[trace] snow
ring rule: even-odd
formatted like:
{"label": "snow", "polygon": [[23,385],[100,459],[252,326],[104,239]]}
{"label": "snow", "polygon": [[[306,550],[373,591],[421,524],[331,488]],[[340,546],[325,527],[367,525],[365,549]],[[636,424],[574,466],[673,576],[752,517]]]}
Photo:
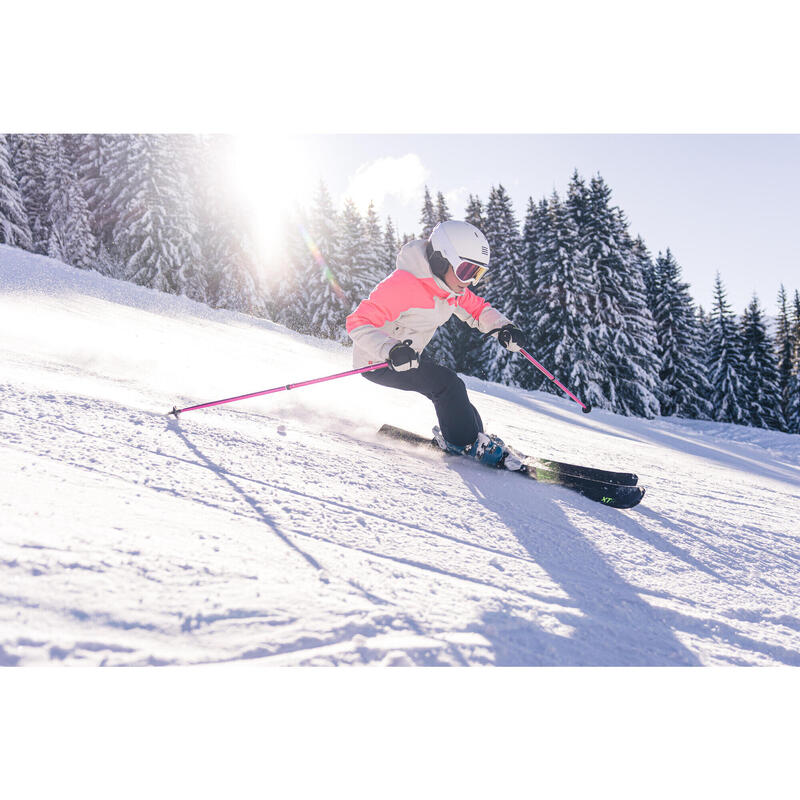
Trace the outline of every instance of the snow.
{"label": "snow", "polygon": [[615,511],[570,492],[382,439],[374,433],[384,421],[425,434],[436,421],[427,399],[374,386],[359,376],[169,418],[169,409],[349,370],[351,350],[268,322],[99,276],[6,246],[0,250],[0,665],[123,665],[236,663],[244,665],[800,665],[800,436],[717,423],[621,417],[598,409],[588,416],[564,398],[466,379],[487,428],[528,453],[637,472],[649,491],[639,508]]}

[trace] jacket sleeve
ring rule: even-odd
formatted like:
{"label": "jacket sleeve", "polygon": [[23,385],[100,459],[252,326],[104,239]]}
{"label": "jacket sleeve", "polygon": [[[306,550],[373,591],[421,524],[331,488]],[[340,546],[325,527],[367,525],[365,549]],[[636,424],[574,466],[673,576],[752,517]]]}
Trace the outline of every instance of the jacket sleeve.
{"label": "jacket sleeve", "polygon": [[353,342],[375,363],[387,360],[389,351],[399,340],[389,336],[380,329],[387,323],[395,319],[408,307],[406,298],[409,281],[414,279],[408,272],[396,270],[377,285],[367,299],[363,300],[353,312],[346,318],[346,329]]}
{"label": "jacket sleeve", "polygon": [[477,328],[480,332],[485,333],[511,323],[511,321],[493,307],[485,300],[467,289],[459,299],[455,312],[458,317],[472,327]]}

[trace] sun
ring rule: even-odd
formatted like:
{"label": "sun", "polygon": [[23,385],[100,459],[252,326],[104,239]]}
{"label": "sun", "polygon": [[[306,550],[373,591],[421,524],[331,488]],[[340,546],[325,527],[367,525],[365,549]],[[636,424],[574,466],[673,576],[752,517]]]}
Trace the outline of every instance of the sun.
{"label": "sun", "polygon": [[314,180],[309,157],[299,137],[279,134],[246,134],[233,137],[228,173],[229,184],[247,214],[260,260],[266,269],[274,268],[281,261],[277,257],[282,248],[288,219],[297,207],[308,205],[313,191]]}

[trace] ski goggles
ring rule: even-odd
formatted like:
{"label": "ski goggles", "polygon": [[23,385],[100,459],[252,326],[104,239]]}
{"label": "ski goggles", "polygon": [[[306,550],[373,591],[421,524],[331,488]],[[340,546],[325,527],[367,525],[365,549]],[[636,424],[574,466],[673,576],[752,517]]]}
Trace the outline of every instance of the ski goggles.
{"label": "ski goggles", "polygon": [[464,283],[477,284],[488,271],[488,267],[480,264],[468,261],[462,261],[454,270],[455,274],[459,281]]}

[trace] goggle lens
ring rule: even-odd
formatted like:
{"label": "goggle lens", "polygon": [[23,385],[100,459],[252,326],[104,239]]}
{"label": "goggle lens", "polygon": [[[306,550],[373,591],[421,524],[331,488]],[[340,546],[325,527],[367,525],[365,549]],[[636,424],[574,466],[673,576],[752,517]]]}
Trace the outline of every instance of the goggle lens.
{"label": "goggle lens", "polygon": [[462,261],[455,270],[456,277],[463,282],[468,282],[474,284],[478,283],[481,279],[488,271],[488,267],[467,261]]}

